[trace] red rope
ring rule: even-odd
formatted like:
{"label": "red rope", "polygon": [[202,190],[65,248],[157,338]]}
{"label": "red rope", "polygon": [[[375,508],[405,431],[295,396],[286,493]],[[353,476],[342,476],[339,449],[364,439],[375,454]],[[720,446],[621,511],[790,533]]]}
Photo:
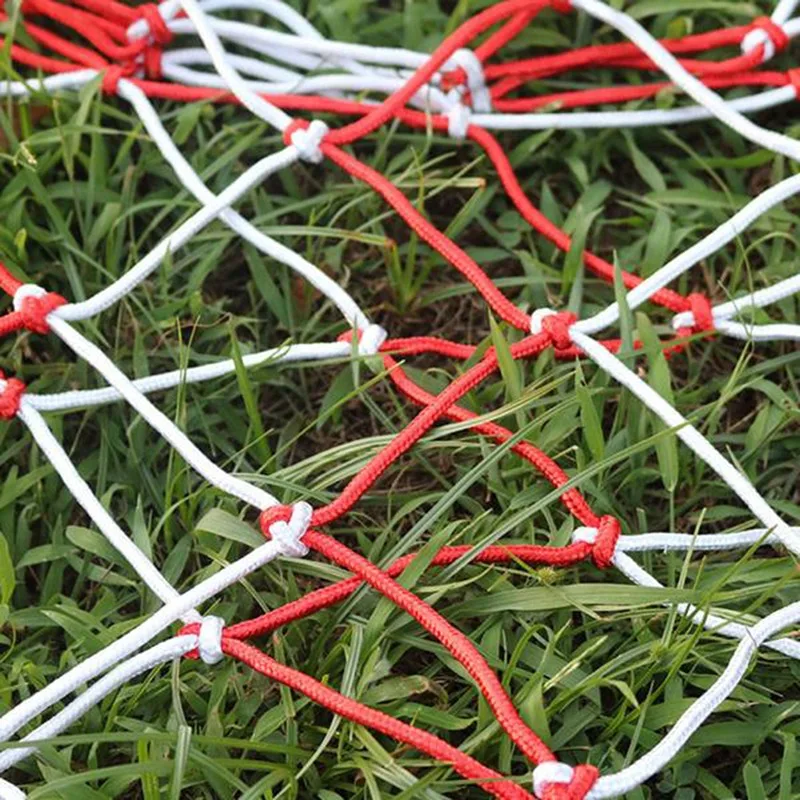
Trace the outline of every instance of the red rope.
{"label": "red rope", "polygon": [[[555,756],[540,739],[522,720],[514,705],[494,672],[468,637],[457,629],[427,603],[423,601],[365,558],[335,539],[310,528],[302,539],[305,545],[363,580],[412,617],[444,646],[464,667],[486,699],[501,726],[512,740],[533,764],[555,760]],[[268,535],[269,525],[262,529]]]}
{"label": "red rope", "polygon": [[268,678],[291,688],[338,715],[364,726],[380,732],[427,754],[439,762],[451,765],[462,777],[475,782],[488,793],[504,800],[534,800],[533,796],[511,781],[433,735],[404,723],[341,694],[304,673],[279,663],[264,653],[251,646],[223,636],[222,645],[223,652],[235,658]]}
{"label": "red rope", "polygon": [[5,380],[5,387],[0,394],[0,418],[7,421],[14,418],[18,412],[21,400],[26,388],[25,384],[20,380],[16,378],[5,378],[4,372],[0,371],[0,380]]}
{"label": "red rope", "polygon": [[420,89],[424,87],[456,50],[469,44],[474,38],[497,22],[524,10],[530,13],[532,19],[537,12],[551,4],[551,0],[505,0],[480,13],[463,24],[440,45],[428,59],[424,65],[418,69],[405,85],[359,120],[336,130],[331,131],[326,138],[327,143],[338,145],[350,144],[373,132],[394,117]]}

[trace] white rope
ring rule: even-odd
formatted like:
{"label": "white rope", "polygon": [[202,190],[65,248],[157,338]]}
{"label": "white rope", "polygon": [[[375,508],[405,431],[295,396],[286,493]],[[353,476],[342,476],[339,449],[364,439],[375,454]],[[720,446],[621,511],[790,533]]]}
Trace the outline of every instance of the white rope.
{"label": "white rope", "polygon": [[[291,362],[347,358],[351,353],[351,345],[346,342],[296,344],[244,355],[241,360],[244,367],[250,369],[266,364],[282,364]],[[232,359],[225,359],[206,365],[184,369],[179,369],[138,379],[131,382],[135,389],[143,394],[168,390],[177,386],[199,383],[235,373],[237,363]],[[44,412],[59,411],[107,404],[122,399],[122,394],[113,387],[91,390],[76,390],[59,393],[41,395],[28,392],[24,395],[27,406]]]}
{"label": "white rope", "polygon": [[[23,742],[34,742],[54,738],[69,727],[92,708],[99,704],[108,694],[159,665],[182,657],[199,646],[199,638],[194,635],[181,635],[172,638],[128,659],[99,680],[49,720],[24,737]],[[0,773],[34,753],[37,748],[33,747],[8,749],[0,754]],[[0,792],[0,799],[5,800],[5,796]]]}
{"label": "white rope", "polygon": [[0,718],[0,741],[6,741],[21,727],[37,717],[48,708],[97,676],[130,656],[175,622],[193,609],[259,568],[283,554],[280,541],[270,540],[202,582],[179,597],[168,602],[136,627],[48,684],[42,689],[18,703]]}
{"label": "white rope", "polygon": [[533,335],[537,335],[541,333],[543,320],[547,317],[556,315],[558,313],[554,310],[549,308],[538,308],[532,312],[530,320],[530,331]]}
{"label": "white rope", "polygon": [[532,778],[534,793],[537,798],[542,798],[548,785],[553,784],[569,784],[573,778],[574,770],[569,765],[559,762],[551,761],[549,762],[544,762],[536,767],[533,771]]}
{"label": "white rope", "polygon": [[[124,557],[152,592],[165,603],[173,602],[179,595],[148,558],[125,534],[91,490],[38,412],[32,406],[28,397],[23,394],[17,415],[30,431],[37,444],[78,503],[86,512],[112,546]],[[197,619],[197,615],[193,611],[185,618],[187,622]]]}
{"label": "white rope", "polygon": [[[405,85],[407,79],[399,75],[337,73],[305,76],[299,76],[293,79],[270,74],[274,69],[265,67],[264,63],[255,59],[235,54],[228,54],[229,62],[244,75],[248,75],[248,85],[255,92],[263,94],[317,94],[337,97],[344,92],[364,103],[360,95],[367,91],[390,95]],[[188,48],[167,51],[162,57],[162,71],[165,77],[182,84],[215,88],[227,88],[226,82],[219,76],[206,70],[191,69],[191,65],[211,65],[211,60],[206,51],[198,48]],[[410,102],[418,107],[441,111],[447,107],[445,92],[434,86],[428,86],[416,93]]]}
{"label": "white rope", "polygon": [[92,69],[87,69],[53,75],[43,78],[31,78],[24,81],[0,81],[0,95],[11,97],[26,97],[36,92],[54,94],[63,89],[79,89],[97,77],[99,71]]}
{"label": "white rope", "polygon": [[167,417],[148,400],[104,353],[65,321],[50,313],[47,319],[52,332],[65,342],[75,354],[93,366],[145,420],[156,431],[179,453],[196,472],[222,491],[238,498],[260,510],[279,504],[278,500],[267,492],[227,473],[215,464]]}
{"label": "white rope", "polygon": [[220,662],[224,657],[222,646],[222,638],[225,622],[220,616],[208,615],[202,618],[200,629],[197,639],[197,647],[201,660],[208,665],[214,665]]}
{"label": "white rope", "polygon": [[0,778],[0,800],[25,800],[26,796],[25,793],[12,784]]}
{"label": "white rope", "polygon": [[448,121],[448,135],[452,138],[458,141],[462,141],[466,139],[472,116],[472,112],[470,108],[462,102],[460,96],[452,104],[446,114]]}
{"label": "white rope", "polygon": [[800,554],[800,537],[777,515],[744,475],[740,472],[712,446],[705,437],[653,389],[599,343],[577,330],[577,325],[569,328],[572,341],[588,356],[619,383],[630,391],[669,427],[675,429],[675,434],[698,456],[715,471],[763,524],[774,531],[776,537],[795,554]]}
{"label": "white rope", "polygon": [[[800,324],[766,324],[760,325],[739,323],[730,319],[748,308],[762,308],[800,292],[800,275],[795,275],[776,284],[748,294],[712,308],[715,330],[736,338],[758,341],[793,340],[800,339]],[[673,328],[692,327],[695,322],[693,312],[687,311],[676,315],[672,322]]]}
{"label": "white rope", "polygon": [[[369,325],[369,319],[349,293],[315,266],[294,251],[265,235],[230,207],[219,211],[219,217],[233,230],[264,254],[286,265],[305,279],[331,301],[339,310],[350,324],[362,329]],[[158,117],[150,101],[140,89],[128,81],[121,80],[119,84],[119,94],[131,103],[165,159],[170,165],[181,183],[202,203],[209,206],[218,199],[206,186],[176,146]]]}
{"label": "white rope", "polygon": [[[741,50],[744,55],[751,53],[759,44],[764,46],[763,62],[771,60],[776,54],[775,44],[764,29],[754,29],[746,34],[741,43]],[[789,17],[793,12],[797,4],[797,0],[780,0],[771,16],[771,20],[791,38],[793,34],[789,31],[795,28],[797,20],[789,21]]]}
{"label": "white rope", "polygon": [[[682,615],[688,618],[691,622],[724,636],[741,640],[752,636],[752,626],[745,625],[734,621],[729,621],[718,615],[705,612],[694,605],[687,603],[677,603],[674,607]],[[613,560],[616,567],[633,582],[641,586],[663,589],[664,586],[626,554],[622,553],[616,553]],[[800,659],[800,642],[787,638],[781,638],[773,640],[765,641],[764,646],[795,659]]]}
{"label": "white rope", "polygon": [[[738,237],[757,219],[783,201],[800,193],[800,175],[794,175],[769,188],[760,194],[704,238],[681,253],[629,291],[626,296],[626,304],[633,311],[678,277]],[[594,316],[578,321],[573,329],[589,335],[595,334],[604,328],[615,323],[619,318],[619,305],[615,302]]]}
{"label": "white rope", "polygon": [[[748,548],[758,543],[768,546],[780,545],[780,539],[768,529],[761,528],[731,533],[694,535],[690,534],[655,532],[631,536],[621,535],[618,540],[616,550],[623,553],[652,551],[665,553],[676,551],[722,551]],[[800,527],[790,527],[790,531],[796,536],[800,537]]]}
{"label": "white rope", "polygon": [[294,558],[301,558],[308,554],[309,548],[301,541],[311,522],[313,510],[310,505],[304,502],[297,502],[292,507],[292,514],[288,521],[279,520],[271,524],[269,528],[270,536],[278,542],[286,556]]}
{"label": "white rope", "polygon": [[[730,638],[741,639],[750,636],[750,626],[727,620],[717,615],[707,613],[688,603],[677,603],[674,607],[682,615],[686,617],[693,623]],[[613,559],[614,565],[633,582],[641,586],[660,589],[666,588],[631,558],[622,551],[618,540]],[[793,658],[800,659],[800,642],[784,638],[767,642],[765,646]],[[597,535],[597,530],[589,528],[580,528],[573,532],[573,542],[583,541],[593,544]],[[705,538],[698,536],[697,540]],[[639,537],[627,537],[633,539]]]}
{"label": "white rope", "polygon": [[492,108],[491,96],[486,83],[482,63],[474,51],[466,48],[461,48],[453,53],[448,63],[454,62],[463,70],[466,76],[466,85],[471,95],[472,107],[476,112],[485,113],[491,112]]}
{"label": "white rope", "polygon": [[310,163],[319,164],[324,160],[324,155],[320,147],[322,141],[329,131],[328,126],[320,120],[315,119],[310,124],[308,128],[299,128],[292,133],[290,138],[293,146],[297,149],[301,159]]}
{"label": "white rope", "polygon": [[168,255],[180,248],[227,208],[253,187],[272,174],[294,163],[298,157],[297,150],[291,146],[258,161],[234,181],[212,201],[205,205],[164,239],[132,268],[113,283],[87,300],[58,307],[54,313],[59,319],[73,321],[89,318],[112,306],[148,277]]}
{"label": "white rope", "polygon": [[387,331],[377,324],[372,324],[363,330],[360,340],[355,345],[357,355],[364,357],[373,356],[378,352],[388,336]]}
{"label": "white rope", "polygon": [[572,5],[577,9],[582,9],[595,18],[612,26],[624,35],[655,63],[670,79],[699,104],[705,107],[718,119],[740,134],[754,143],[795,160],[800,160],[800,142],[792,138],[758,126],[731,107],[716,93],[691,74],[655,39],[635,20],[626,13],[615,10],[600,0],[572,0]]}
{"label": "white rope", "polygon": [[212,59],[215,68],[240,100],[250,111],[280,131],[284,130],[293,121],[290,116],[249,89],[246,82],[228,62],[227,55],[218,36],[205,13],[195,0],[181,0],[181,6],[186,13]]}
{"label": "white rope", "polygon": [[725,670],[706,692],[699,697],[651,751],[628,767],[615,774],[601,776],[587,795],[587,800],[598,800],[618,797],[638,786],[658,772],[675,757],[693,734],[724,699],[728,697],[740,682],[749,668],[750,660],[760,645],[782,630],[800,621],[800,601],[771,614],[752,627],[748,636],[741,640]]}

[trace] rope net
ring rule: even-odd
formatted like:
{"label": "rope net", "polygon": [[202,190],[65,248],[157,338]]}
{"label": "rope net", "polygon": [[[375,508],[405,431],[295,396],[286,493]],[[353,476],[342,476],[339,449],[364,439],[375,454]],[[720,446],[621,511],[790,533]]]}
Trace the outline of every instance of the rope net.
{"label": "rope net", "polygon": [[[796,100],[800,70],[776,71],[765,66],[800,30],[793,0],[780,0],[772,14],[745,25],[658,41],[630,16],[597,0],[504,0],[469,18],[430,54],[330,40],[282,0],[185,0],[133,7],[111,0],[24,0],[21,9],[26,44],[3,42],[26,80],[3,82],[6,96],[75,91],[92,83],[131,106],[179,181],[201,206],[130,269],[94,296],[75,302],[0,270],[0,288],[13,299],[13,309],[0,319],[0,334],[24,331],[57,338],[101,375],[107,388],[35,395],[17,377],[0,375],[0,417],[23,423],[79,504],[162,604],[146,620],[18,703],[0,719],[0,742],[25,729],[22,745],[0,751],[0,769],[7,770],[36,750],[36,742],[56,736],[115,689],[163,662],[185,657],[210,665],[232,658],[336,713],[424,753],[495,797],[570,800],[621,796],[658,773],[740,682],[761,645],[792,658],[800,658],[800,643],[780,633],[800,621],[800,603],[793,603],[750,625],[681,602],[673,607],[693,623],[739,641],[726,668],[652,749],[617,772],[563,762],[524,721],[503,683],[472,640],[397,579],[416,561],[413,553],[381,568],[323,530],[355,509],[366,492],[440,421],[455,422],[522,459],[552,486],[577,524],[566,546],[504,544],[443,546],[425,563],[428,570],[469,559],[475,564],[575,565],[590,561],[602,570],[617,570],[637,585],[662,586],[633,557],[633,553],[735,550],[764,545],[800,553],[800,531],[787,525],[736,466],[619,357],[624,340],[596,338],[624,314],[616,302],[583,319],[568,311],[523,308],[506,295],[466,251],[432,224],[396,186],[346,148],[392,123],[412,131],[430,131],[474,147],[488,158],[508,199],[533,231],[568,253],[573,239],[532,205],[494,131],[663,126],[716,118],[758,146],[800,161],[800,142],[751,122],[746,114]],[[549,350],[557,359],[590,361],[629,391],[720,477],[762,527],[735,534],[625,533],[616,517],[596,513],[558,462],[509,429],[464,407],[467,394],[501,371],[503,353],[429,335],[391,338],[342,287],[302,256],[266,235],[233,209],[238,199],[270,176],[297,163],[340,171],[374,190],[414,233],[471,284],[495,316],[525,334],[507,350],[513,360],[530,360]],[[230,359],[131,381],[77,326],[118,303],[215,219],[221,221],[261,253],[288,266],[332,303],[347,322],[347,332],[332,342],[292,344],[244,356],[244,366],[340,358],[365,359],[420,411],[326,505],[285,504],[271,493],[219,467],[147,398],[147,394],[233,374],[238,366]],[[345,600],[366,585],[417,621],[461,666],[481,692],[499,725],[533,769],[533,778],[505,775],[417,726],[396,720],[275,659],[251,641]],[[122,529],[84,480],[45,421],[45,414],[121,401],[128,403],[203,479],[257,511],[265,543],[180,594]],[[743,313],[766,307],[800,291],[798,275],[717,305],[705,293],[680,294],[669,285],[747,230],[760,216],[800,191],[800,176],[794,175],[766,189],[716,229],[646,278],[623,271],[587,249],[581,254],[585,268],[611,284],[620,275],[628,310],[649,302],[670,312],[674,334],[659,343],[670,359],[721,335],[757,342],[800,339],[800,325],[788,321],[757,324],[740,320]],[[210,191],[174,142],[151,101],[238,103],[283,134],[284,148],[257,161],[218,195]],[[244,622],[201,614],[195,609],[275,558],[302,558],[312,552],[351,575]],[[505,61],[502,52],[542,14],[585,15],[620,32],[622,41]],[[641,72],[640,83],[530,95],[538,80],[598,68]],[[436,395],[419,386],[404,363],[421,355],[464,364],[459,376]],[[612,105],[682,94],[689,100],[668,108],[608,109]],[[256,10],[284,29],[234,20],[220,12]],[[0,785],[2,800],[26,796],[5,780]],[[716,91],[750,87],[751,92],[726,99]],[[719,50],[738,46],[741,55],[720,59]],[[177,622],[181,630],[152,644]]]}

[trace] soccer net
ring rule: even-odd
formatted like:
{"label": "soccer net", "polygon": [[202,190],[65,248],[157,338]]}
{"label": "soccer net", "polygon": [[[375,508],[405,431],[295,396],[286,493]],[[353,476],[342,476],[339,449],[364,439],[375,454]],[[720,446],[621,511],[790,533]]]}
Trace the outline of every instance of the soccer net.
{"label": "soccer net", "polygon": [[[477,146],[489,160],[509,201],[534,231],[568,253],[573,240],[533,205],[520,184],[507,154],[492,132],[674,125],[706,119],[717,119],[751,142],[794,161],[800,160],[800,143],[744,116],[797,99],[800,72],[771,70],[764,66],[800,32],[794,0],[778,2],[773,14],[745,25],[659,41],[631,16],[598,0],[504,0],[469,18],[430,54],[328,39],[283,0],[185,0],[133,7],[111,0],[23,0],[22,23],[28,44],[4,43],[24,79],[2,84],[7,97],[75,91],[93,83],[133,109],[180,184],[196,198],[200,207],[125,273],[92,297],[76,302],[15,277],[15,268],[0,267],[0,287],[12,298],[13,309],[0,319],[0,333],[24,330],[56,338],[100,375],[106,387],[38,395],[13,376],[0,376],[0,417],[22,423],[87,515],[158,599],[161,607],[140,624],[0,716],[0,741],[7,742],[25,728],[20,745],[0,751],[0,769],[7,770],[36,750],[36,742],[57,736],[111,692],[158,665],[188,656],[212,665],[230,657],[346,718],[423,752],[500,799],[532,797],[519,778],[504,775],[421,728],[396,720],[275,659],[250,641],[344,600],[365,584],[408,614],[451,654],[474,681],[504,732],[533,767],[532,795],[543,800],[618,797],[659,772],[741,681],[760,646],[797,659],[800,644],[785,632],[800,620],[800,601],[779,609],[753,625],[682,602],[673,607],[694,623],[739,641],[727,666],[655,746],[615,773],[561,761],[523,719],[503,684],[470,638],[399,581],[414,555],[381,568],[323,530],[350,512],[383,475],[441,421],[453,421],[518,456],[554,487],[576,524],[566,546],[497,543],[483,548],[443,546],[428,563],[430,569],[470,558],[474,563],[570,566],[589,560],[644,587],[662,586],[635,557],[640,553],[741,550],[763,545],[800,553],[800,530],[787,524],[738,468],[627,363],[624,338],[598,338],[630,311],[650,302],[670,312],[674,334],[659,344],[670,359],[723,335],[752,343],[800,339],[800,325],[785,319],[756,325],[749,314],[800,292],[799,275],[715,305],[705,293],[680,294],[671,287],[679,277],[742,235],[762,215],[800,191],[800,176],[794,175],[766,189],[719,226],[646,278],[625,272],[587,249],[581,256],[586,269],[613,284],[617,275],[627,290],[624,298],[583,319],[565,310],[524,308],[501,289],[467,251],[433,225],[398,187],[347,149],[390,123]],[[302,161],[317,169],[337,169],[374,190],[414,233],[471,284],[495,316],[523,333],[508,349],[511,358],[525,361],[550,349],[557,360],[586,359],[626,389],[720,477],[761,527],[729,534],[625,531],[615,517],[596,513],[558,462],[510,430],[467,409],[461,402],[470,391],[501,371],[503,353],[433,336],[395,337],[375,323],[346,289],[301,255],[267,235],[235,210],[237,201],[270,176]],[[420,411],[327,504],[291,503],[220,467],[150,400],[148,396],[183,384],[217,380],[238,370],[233,358],[132,380],[80,328],[80,323],[98,316],[127,296],[216,219],[254,248],[297,273],[342,313],[345,331],[336,341],[292,343],[243,356],[244,366],[353,358],[383,369],[391,382]],[[99,500],[47,423],[47,414],[124,401],[206,481],[257,512],[266,542],[180,594]],[[209,189],[173,140],[154,103],[162,101],[237,103],[282,134],[285,147],[257,161],[217,195]],[[310,551],[352,575],[248,621],[225,620],[200,610],[205,603],[275,558],[304,558]],[[504,61],[503,51],[542,14],[584,15],[619,32],[618,42]],[[598,68],[641,72],[641,82],[547,94],[526,94],[536,80]],[[460,375],[437,395],[420,386],[403,363],[421,355],[465,363]],[[10,800],[26,796],[8,781],[1,781],[0,798]],[[647,103],[667,93],[681,96],[669,109]],[[237,12],[260,12],[266,24],[240,21]],[[718,93],[743,86],[751,90],[730,100]],[[720,59],[717,50],[739,47],[736,57]],[[612,109],[639,100],[645,108]],[[163,636],[174,623],[183,623],[176,635]]]}

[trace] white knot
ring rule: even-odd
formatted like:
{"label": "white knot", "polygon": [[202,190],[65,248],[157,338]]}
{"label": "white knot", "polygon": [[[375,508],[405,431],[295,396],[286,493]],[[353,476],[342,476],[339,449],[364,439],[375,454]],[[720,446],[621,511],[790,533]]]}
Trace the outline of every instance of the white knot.
{"label": "white knot", "polygon": [[462,141],[466,138],[472,114],[470,108],[459,99],[449,109],[446,114],[448,121],[448,134],[451,138]]}
{"label": "white knot", "polygon": [[583,542],[592,545],[594,544],[598,533],[598,529],[593,527],[585,526],[580,526],[573,531],[572,536],[572,541],[575,543],[579,543]]}
{"label": "white knot", "polygon": [[365,327],[360,333],[360,337],[357,343],[357,353],[361,356],[371,356],[377,354],[380,348],[388,337],[387,331],[379,325],[373,323]]}
{"label": "white knot", "polygon": [[29,297],[42,297],[47,294],[46,290],[39,286],[34,284],[22,284],[16,291],[13,298],[13,306],[16,311],[18,311],[22,308],[22,304],[25,299]]}
{"label": "white knot", "polygon": [[556,315],[558,312],[548,308],[541,308],[535,310],[531,315],[530,330],[533,335],[542,333],[542,322],[544,318]]}
{"label": "white knot", "polygon": [[197,647],[201,660],[208,665],[213,665],[220,662],[224,656],[222,649],[222,636],[225,623],[221,617],[211,615],[202,617],[202,619],[198,636],[198,643]]}
{"label": "white knot", "polygon": [[301,558],[308,554],[309,548],[301,541],[310,524],[313,511],[310,505],[304,502],[297,502],[292,507],[292,514],[289,521],[276,521],[270,525],[269,530],[271,538],[276,541],[283,555],[294,558]]}
{"label": "white knot", "polygon": [[329,131],[329,127],[325,123],[320,120],[312,120],[308,128],[299,128],[292,133],[291,138],[292,145],[296,148],[301,159],[310,163],[319,164],[324,160],[324,155],[320,148],[320,144]]}
{"label": "white knot", "polygon": [[0,800],[26,800],[26,796],[24,792],[6,780],[0,779]]}
{"label": "white knot", "polygon": [[467,79],[466,83],[471,96],[471,105],[474,110],[481,113],[490,113],[492,109],[491,95],[487,86],[482,63],[474,51],[463,48],[454,52],[446,64],[451,68],[453,63],[464,71]]}
{"label": "white knot", "polygon": [[561,784],[569,784],[573,778],[574,770],[569,765],[554,761],[542,763],[534,769],[532,774],[534,794],[538,798],[542,798],[547,785],[556,783]]}
{"label": "white knot", "polygon": [[760,45],[764,45],[764,51],[762,61],[764,62],[768,61],[774,57],[776,52],[775,47],[771,39],[763,29],[754,29],[747,33],[743,38],[741,42],[741,49],[744,54],[747,55]]}

